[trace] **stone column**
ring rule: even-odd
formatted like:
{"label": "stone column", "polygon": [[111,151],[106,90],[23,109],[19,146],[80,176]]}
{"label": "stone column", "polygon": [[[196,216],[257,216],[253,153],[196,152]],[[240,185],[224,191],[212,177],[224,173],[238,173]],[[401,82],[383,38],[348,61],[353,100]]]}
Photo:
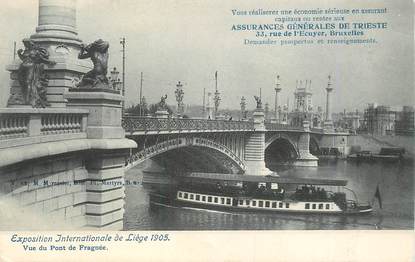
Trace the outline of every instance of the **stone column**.
{"label": "stone column", "polygon": [[277,76],[277,79],[275,91],[275,119],[276,123],[280,123],[280,116],[278,110],[278,94],[281,90],[279,80],[279,76]]}
{"label": "stone column", "polygon": [[327,93],[326,102],[326,115],[324,125],[324,129],[327,130],[332,130],[333,128],[333,124],[331,119],[330,102],[330,93],[331,93],[333,89],[331,86],[331,76],[329,76],[328,79],[328,85],[326,89]]}
{"label": "stone column", "polygon": [[77,38],[76,21],[76,0],[39,0],[39,8],[38,25],[36,28],[36,34],[32,35],[31,39],[38,39],[45,38],[54,39],[59,42],[63,40],[66,42],[71,41],[75,44],[80,44],[82,41]]}
{"label": "stone column", "polygon": [[87,127],[87,134],[92,149],[86,160],[86,166],[88,173],[86,179],[86,191],[85,195],[87,226],[96,229],[115,230],[119,230],[123,228],[124,198],[124,172],[125,160],[130,148],[134,148],[137,146],[135,142],[125,138],[125,133],[121,125],[121,104],[123,99],[119,92],[109,89],[104,90],[90,89],[72,89],[65,96],[68,100],[68,107],[88,109],[89,111]]}
{"label": "stone column", "polygon": [[318,158],[313,155],[309,152],[310,136],[310,126],[309,121],[305,120],[303,123],[304,132],[299,136],[298,145],[298,151],[299,155],[295,162],[294,161],[294,166],[300,166],[311,167],[318,166]]}
{"label": "stone column", "polygon": [[264,126],[265,117],[263,109],[256,109],[253,114],[254,120],[254,132],[247,136],[247,140],[245,142],[245,152],[244,156],[246,167],[246,175],[255,175],[264,176],[274,173],[267,168],[266,168],[264,159],[265,149],[265,124]]}

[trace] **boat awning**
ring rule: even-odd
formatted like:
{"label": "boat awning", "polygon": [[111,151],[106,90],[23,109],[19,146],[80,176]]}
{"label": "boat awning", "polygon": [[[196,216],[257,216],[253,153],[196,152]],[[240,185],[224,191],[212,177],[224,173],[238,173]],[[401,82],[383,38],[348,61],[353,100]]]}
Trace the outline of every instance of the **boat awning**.
{"label": "boat awning", "polygon": [[210,180],[233,181],[245,182],[268,183],[266,182],[285,184],[291,184],[314,185],[340,186],[347,186],[347,180],[329,179],[300,178],[290,177],[266,176],[241,175],[235,174],[206,173],[194,172],[181,175],[184,177],[197,180],[197,179],[204,180]]}

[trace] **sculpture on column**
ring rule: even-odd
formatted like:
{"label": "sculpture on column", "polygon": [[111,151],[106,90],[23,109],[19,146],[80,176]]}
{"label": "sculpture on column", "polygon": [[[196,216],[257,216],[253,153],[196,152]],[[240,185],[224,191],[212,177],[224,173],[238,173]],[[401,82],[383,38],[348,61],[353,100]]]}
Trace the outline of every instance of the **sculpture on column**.
{"label": "sculpture on column", "polygon": [[109,43],[100,39],[86,46],[81,45],[81,50],[78,56],[79,59],[84,59],[89,58],[92,60],[94,67],[91,71],[87,72],[83,77],[81,81],[77,86],[87,88],[95,88],[102,84],[104,88],[108,88],[108,80],[106,76],[107,75],[108,63],[109,54],[108,53]]}
{"label": "sculpture on column", "polygon": [[17,75],[20,86],[22,91],[21,94],[13,94],[9,99],[8,104],[29,105],[33,107],[45,107],[49,105],[46,95],[46,89],[48,85],[48,77],[44,69],[44,64],[52,65],[57,64],[53,61],[49,60],[49,54],[47,50],[37,45],[30,39],[27,38],[22,41],[25,47],[25,50],[19,49],[17,53],[22,62],[19,67]]}
{"label": "sculpture on column", "polygon": [[255,101],[256,99],[257,107],[255,108],[259,109],[262,109],[262,102],[260,97],[256,96],[254,96]]}
{"label": "sculpture on column", "polygon": [[157,110],[162,111],[168,110],[167,109],[167,105],[166,101],[167,97],[167,94],[165,94],[165,95],[161,97],[160,102],[158,104]]}

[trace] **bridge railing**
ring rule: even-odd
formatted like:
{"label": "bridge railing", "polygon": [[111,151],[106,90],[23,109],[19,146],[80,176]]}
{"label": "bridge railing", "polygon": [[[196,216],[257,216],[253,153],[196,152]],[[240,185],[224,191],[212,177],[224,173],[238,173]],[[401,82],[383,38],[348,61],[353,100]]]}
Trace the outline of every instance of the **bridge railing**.
{"label": "bridge railing", "polygon": [[313,133],[319,133],[323,134],[324,133],[324,129],[320,128],[310,128],[310,131]]}
{"label": "bridge railing", "polygon": [[131,132],[170,131],[168,132],[175,131],[253,131],[254,127],[253,122],[243,121],[218,120],[196,119],[189,119],[167,118],[159,118],[135,116],[125,116],[122,121],[122,125],[126,132]]}
{"label": "bridge railing", "polygon": [[5,108],[0,110],[0,148],[16,146],[27,144],[69,139],[86,137],[87,117],[89,111],[80,109],[62,109],[50,108],[44,109],[22,108]]}
{"label": "bridge railing", "polygon": [[265,127],[267,131],[271,131],[290,130],[294,130],[303,131],[304,129],[303,127],[297,126],[293,126],[285,124],[277,123],[265,122]]}

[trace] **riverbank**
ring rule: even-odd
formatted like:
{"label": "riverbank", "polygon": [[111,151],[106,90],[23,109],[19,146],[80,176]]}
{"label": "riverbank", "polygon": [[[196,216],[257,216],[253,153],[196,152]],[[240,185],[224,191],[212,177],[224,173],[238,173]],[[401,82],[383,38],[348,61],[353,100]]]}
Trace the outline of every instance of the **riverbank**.
{"label": "riverbank", "polygon": [[[360,151],[369,151],[376,154],[380,152],[381,148],[396,147],[400,147],[405,149],[404,158],[415,158],[415,138],[410,136],[383,136],[363,134],[359,134],[357,135],[352,135],[348,137],[348,144],[351,149],[360,147]],[[350,153],[355,153],[354,151]]]}

